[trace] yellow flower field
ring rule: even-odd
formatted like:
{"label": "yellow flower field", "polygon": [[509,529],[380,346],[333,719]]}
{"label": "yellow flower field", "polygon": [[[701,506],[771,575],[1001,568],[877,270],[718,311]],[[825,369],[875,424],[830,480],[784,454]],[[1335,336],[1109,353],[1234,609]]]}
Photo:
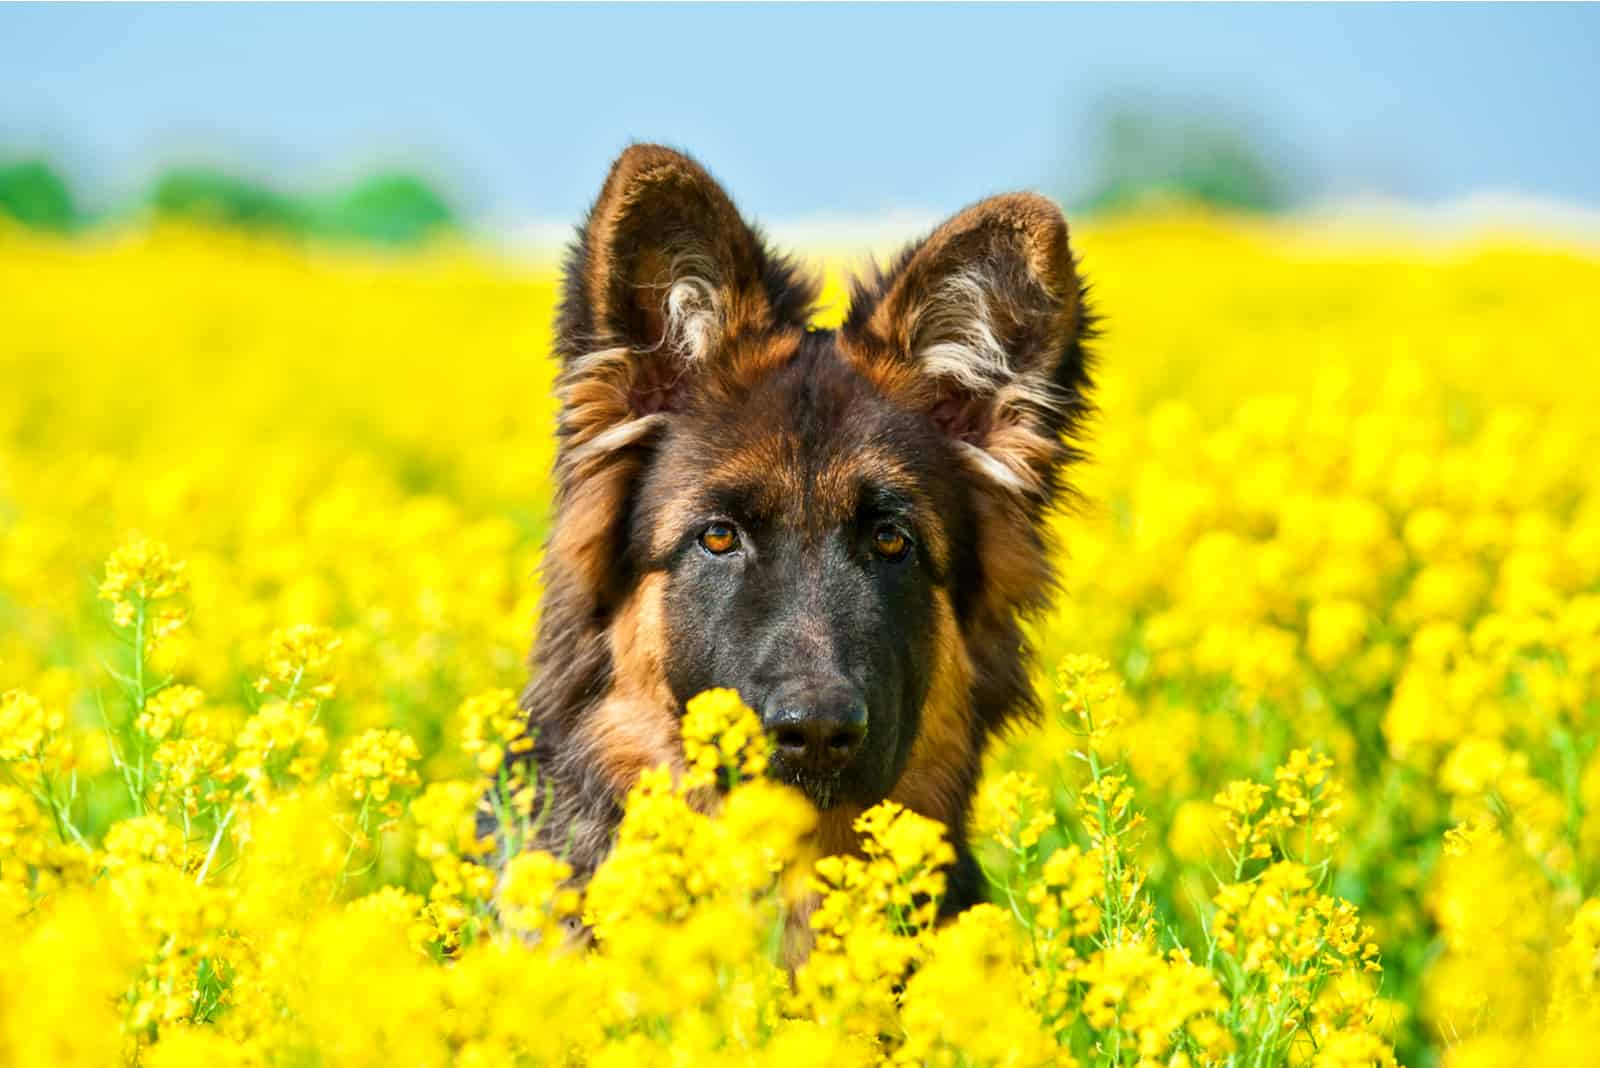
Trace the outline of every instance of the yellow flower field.
{"label": "yellow flower field", "polygon": [[[0,1065],[868,1064],[1017,1065],[1591,1064],[1600,1014],[1600,375],[1592,316],[1600,256],[1512,240],[1459,245],[1177,216],[1084,226],[1074,238],[1104,323],[1092,461],[1078,472],[1084,506],[1058,519],[1064,590],[1037,630],[1037,681],[1050,715],[993,753],[974,818],[992,901],[941,927],[931,922],[947,849],[937,825],[886,805],[864,815],[865,856],[814,858],[808,807],[761,777],[764,740],[734,693],[698,697],[684,723],[690,775],[647,774],[631,799],[615,852],[583,895],[567,887],[561,858],[528,852],[500,870],[471,828],[485,796],[513,822],[537,818],[539,784],[505,779],[500,758],[529,744],[515,706],[539,597],[537,567],[550,496],[553,269],[453,245],[387,259],[218,232],[164,230],[64,243],[0,229],[0,938]],[[785,969],[786,905],[816,889],[811,958]],[[744,780],[717,806],[703,801],[716,779]],[[584,950],[561,933],[579,919],[594,933]]]}

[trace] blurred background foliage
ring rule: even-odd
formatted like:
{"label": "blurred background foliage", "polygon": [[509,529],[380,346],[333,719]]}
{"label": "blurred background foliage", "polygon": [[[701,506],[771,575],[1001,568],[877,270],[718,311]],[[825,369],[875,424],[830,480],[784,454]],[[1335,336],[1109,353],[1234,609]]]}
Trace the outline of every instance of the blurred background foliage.
{"label": "blurred background foliage", "polygon": [[29,229],[60,233],[72,232],[92,224],[139,218],[232,227],[289,236],[376,245],[409,246],[461,227],[459,216],[448,197],[426,178],[402,171],[381,171],[325,195],[285,191],[240,174],[209,166],[180,166],[163,171],[136,201],[97,217],[85,213],[62,171],[44,159],[26,159],[0,164],[0,213]]}
{"label": "blurred background foliage", "polygon": [[[0,166],[0,213],[29,228],[60,233],[137,217],[231,227],[310,239],[385,246],[410,246],[464,227],[457,196],[430,179],[402,170],[380,171],[324,194],[285,190],[237,171],[209,165],[183,165],[164,170],[133,202],[95,217],[85,213],[62,170],[45,159],[27,159]],[[1296,206],[1296,184],[1283,151],[1273,151],[1252,124],[1221,109],[1197,110],[1150,99],[1125,99],[1102,108],[1097,123],[1097,154],[1086,181],[1055,192],[1080,215],[1115,216],[1162,204],[1251,213],[1278,213]]]}
{"label": "blurred background foliage", "polygon": [[1169,202],[1243,212],[1280,212],[1292,206],[1294,182],[1283,151],[1269,151],[1267,140],[1245,120],[1219,109],[1197,112],[1152,101],[1124,100],[1105,108],[1097,124],[1097,155],[1087,193],[1077,205],[1088,215],[1118,214],[1150,206],[1152,202]]}
{"label": "blurred background foliage", "polygon": [[0,164],[0,212],[27,227],[48,231],[63,232],[75,229],[80,221],[78,210],[66,181],[56,169],[43,160],[31,159]]}

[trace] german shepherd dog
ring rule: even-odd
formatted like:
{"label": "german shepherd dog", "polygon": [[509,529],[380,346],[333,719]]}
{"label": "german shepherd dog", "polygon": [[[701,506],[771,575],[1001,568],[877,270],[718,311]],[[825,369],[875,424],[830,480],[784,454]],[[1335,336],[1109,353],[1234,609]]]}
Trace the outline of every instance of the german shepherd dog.
{"label": "german shepherd dog", "polygon": [[567,858],[582,881],[608,853],[623,798],[643,768],[680,764],[679,721],[686,700],[709,687],[733,687],[760,716],[774,743],[771,774],[803,791],[819,810],[818,847],[829,853],[852,849],[854,817],[885,797],[946,824],[957,852],[943,909],[950,914],[979,900],[980,880],[963,831],[985,744],[1006,723],[1033,710],[1021,617],[1044,604],[1052,586],[1043,517],[1067,489],[1062,472],[1077,455],[1066,439],[1088,412],[1086,339],[1092,330],[1062,213],[1046,198],[1024,193],[995,196],[964,210],[855,286],[840,330],[808,325],[820,285],[773,251],[701,165],[669,148],[635,144],[616,160],[568,258],[555,342],[561,365],[556,509],[545,557],[545,591],[524,705],[530,717],[543,811],[535,844]]}

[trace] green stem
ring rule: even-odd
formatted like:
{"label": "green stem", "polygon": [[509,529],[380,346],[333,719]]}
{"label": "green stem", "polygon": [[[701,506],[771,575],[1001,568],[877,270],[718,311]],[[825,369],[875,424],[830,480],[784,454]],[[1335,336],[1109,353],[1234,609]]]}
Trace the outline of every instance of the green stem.
{"label": "green stem", "polygon": [[137,750],[137,764],[134,770],[133,802],[138,814],[143,815],[145,811],[146,781],[146,747],[137,724],[145,709],[147,698],[145,686],[145,636],[147,605],[145,598],[139,597],[135,622],[134,647],[134,683],[133,696],[134,714],[132,728],[129,732],[130,740]]}
{"label": "green stem", "polygon": [[236,806],[230,805],[214,834],[203,863],[196,876],[196,885],[203,884],[210,867],[216,855],[227,827],[233,817]]}
{"label": "green stem", "polygon": [[371,838],[368,828],[371,798],[369,793],[363,800],[357,818],[356,832],[349,835],[349,844],[341,865],[339,874],[329,896],[329,902],[335,900],[346,882],[350,862],[362,837]]}

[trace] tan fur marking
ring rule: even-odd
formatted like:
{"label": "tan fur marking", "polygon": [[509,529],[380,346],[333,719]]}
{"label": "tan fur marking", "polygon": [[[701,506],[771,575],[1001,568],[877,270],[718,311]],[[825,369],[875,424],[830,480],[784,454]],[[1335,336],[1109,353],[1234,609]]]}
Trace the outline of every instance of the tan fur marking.
{"label": "tan fur marking", "polygon": [[[974,758],[970,693],[972,665],[949,599],[944,590],[935,593],[936,660],[934,674],[923,709],[920,728],[906,768],[889,798],[920,814],[951,825],[955,820],[962,798],[965,772]],[[960,835],[962,828],[951,826],[951,837]]]}
{"label": "tan fur marking", "polygon": [[596,469],[588,478],[575,482],[562,506],[558,521],[552,531],[549,550],[550,557],[570,563],[584,584],[593,590],[601,588],[606,570],[614,566],[615,516],[632,477],[635,464],[616,462]]}
{"label": "tan fur marking", "polygon": [[810,920],[820,901],[820,895],[809,890],[788,904],[784,919],[784,926],[780,951],[780,957],[786,967],[792,971],[804,963],[815,944],[815,935],[810,926]]}
{"label": "tan fur marking", "polygon": [[860,847],[860,838],[853,825],[864,811],[860,804],[844,803],[823,812],[819,812],[813,839],[816,857],[858,854]]}
{"label": "tan fur marking", "polygon": [[872,481],[890,487],[910,498],[922,543],[921,551],[925,551],[936,566],[942,568],[949,564],[949,539],[943,524],[917,480],[891,452],[868,446],[844,456],[821,470],[814,479],[812,503],[816,522],[827,525],[847,523],[854,519],[859,484]]}
{"label": "tan fur marking", "polygon": [[855,511],[858,486],[865,481],[894,484],[915,495],[917,505],[926,508],[926,500],[904,467],[889,450],[866,446],[839,457],[818,472],[813,484],[813,506],[826,512],[828,523],[838,523],[850,519]]}
{"label": "tan fur marking", "polygon": [[1051,573],[1048,557],[1039,536],[1018,502],[1007,495],[992,492],[977,494],[975,501],[979,516],[979,557],[984,579],[984,595],[989,611],[997,618],[1003,618],[1019,608],[1027,608],[1045,601],[1050,591]]}
{"label": "tan fur marking", "polygon": [[686,495],[675,496],[662,506],[651,534],[651,550],[659,556],[668,553],[684,533],[699,517],[698,504]]}
{"label": "tan fur marking", "polygon": [[795,329],[784,329],[761,336],[755,336],[740,342],[730,361],[732,384],[739,388],[749,388],[765,376],[788,363],[798,352],[803,333]]}
{"label": "tan fur marking", "polygon": [[600,705],[583,721],[580,733],[618,797],[626,793],[644,770],[664,763],[681,771],[681,746],[674,702],[665,677],[666,648],[663,609],[666,574],[657,572],[646,577],[619,611],[608,632],[613,664],[612,687]]}
{"label": "tan fur marking", "polygon": [[629,390],[635,371],[631,353],[626,348],[616,347],[589,354],[571,368],[558,384],[558,392],[563,404],[562,420],[570,438],[569,448],[580,447],[599,435],[631,418]]}
{"label": "tan fur marking", "polygon": [[881,394],[912,408],[929,407],[934,399],[933,383],[915,366],[899,358],[876,338],[851,334],[840,334],[836,342],[841,352],[860,374],[875,386]]}
{"label": "tan fur marking", "polygon": [[803,491],[796,467],[798,444],[781,429],[755,438],[724,461],[708,470],[673,471],[672,477],[676,490],[661,506],[651,533],[651,549],[658,554],[666,553],[697,523],[705,519],[700,491],[708,485],[753,487],[763,495],[762,504],[776,512],[785,504],[801,500]]}
{"label": "tan fur marking", "polygon": [[782,428],[774,428],[769,431],[750,438],[735,451],[705,472],[703,480],[705,484],[723,486],[743,486],[758,490],[763,506],[775,511],[803,500],[805,491],[800,468],[801,442],[793,432]]}

